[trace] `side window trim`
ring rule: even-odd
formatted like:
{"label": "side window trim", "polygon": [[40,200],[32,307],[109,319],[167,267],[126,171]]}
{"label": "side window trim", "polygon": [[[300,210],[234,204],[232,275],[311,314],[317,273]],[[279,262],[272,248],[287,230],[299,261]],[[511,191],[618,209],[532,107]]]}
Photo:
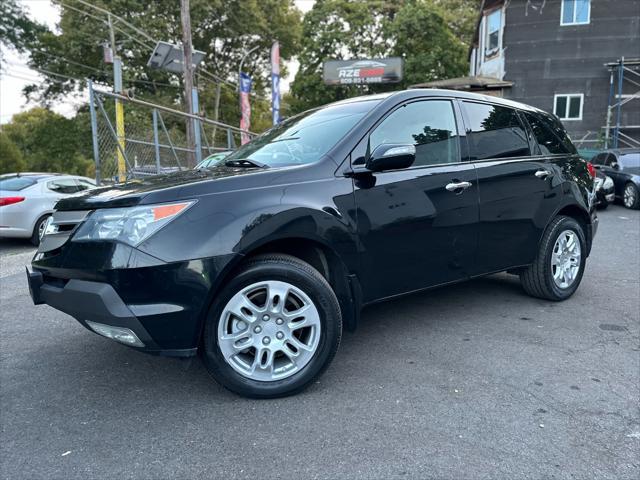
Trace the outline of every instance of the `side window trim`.
{"label": "side window trim", "polygon": [[353,153],[360,147],[363,142],[366,144],[365,147],[368,153],[369,147],[370,137],[374,130],[391,115],[401,108],[413,103],[438,100],[451,102],[451,104],[457,131],[458,143],[458,160],[453,162],[429,165],[415,165],[403,170],[404,171],[446,166],[447,165],[457,165],[464,162],[462,155],[462,148],[460,137],[464,135],[463,129],[461,129],[459,113],[456,109],[457,98],[451,97],[430,96],[428,97],[419,97],[406,100],[392,107],[382,116],[378,120],[357,143],[353,150],[350,152],[349,157],[350,168],[355,169],[362,167],[362,164],[353,164],[354,157]]}
{"label": "side window trim", "polygon": [[[518,108],[516,108],[488,101],[483,101],[472,99],[460,98],[462,99],[458,99],[465,126],[465,141],[468,142],[469,132],[471,122],[465,109],[462,104],[466,102],[505,108],[509,108],[515,111],[518,118],[519,118]],[[529,155],[525,156],[504,157],[496,158],[496,157],[484,159],[471,159],[470,154],[471,146],[467,144],[467,159],[465,163],[478,163],[487,162],[520,160],[529,159],[533,155],[531,151],[531,145],[529,149],[530,149]],[[527,124],[521,122],[523,127],[528,136]],[[529,138],[527,140],[530,146]]]}

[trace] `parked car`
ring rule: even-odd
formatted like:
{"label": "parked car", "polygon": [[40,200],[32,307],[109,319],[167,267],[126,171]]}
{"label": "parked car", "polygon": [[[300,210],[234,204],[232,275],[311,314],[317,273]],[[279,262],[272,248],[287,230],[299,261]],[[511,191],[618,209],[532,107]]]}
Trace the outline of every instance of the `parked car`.
{"label": "parked car", "polygon": [[604,174],[601,170],[597,170],[595,180],[594,186],[596,197],[596,208],[603,210],[607,208],[609,204],[615,202],[615,188],[613,180],[608,176]]}
{"label": "parked car", "polygon": [[346,100],[291,117],[235,151],[218,166],[103,188],[60,202],[27,275],[35,304],[45,303],[71,315],[90,330],[141,351],[174,356],[191,356],[200,350],[210,374],[225,387],[250,397],[275,397],[295,393],[312,383],[327,367],[337,351],[343,328],[355,330],[363,306],[409,293],[502,271],[519,275],[527,294],[556,302],[569,298],[578,289],[598,224],[593,203],[595,169],[580,158],[558,119],[540,110],[502,99],[455,91],[418,89]]}
{"label": "parked car", "polygon": [[223,151],[221,152],[217,152],[210,155],[197,164],[195,168],[198,169],[205,168],[209,168],[217,165],[221,163],[228,155],[232,153],[232,151]]}
{"label": "parked car", "polygon": [[620,199],[626,208],[635,209],[640,209],[640,149],[629,149],[624,149],[608,150],[593,157],[592,162],[596,168],[602,170],[606,175],[611,177],[615,186],[615,194],[616,198]]}
{"label": "parked car", "polygon": [[95,182],[89,178],[78,176],[61,175],[48,173],[18,173],[0,175],[0,237],[29,238],[34,245],[38,245],[46,220],[51,216],[56,202],[60,199],[95,187]]}

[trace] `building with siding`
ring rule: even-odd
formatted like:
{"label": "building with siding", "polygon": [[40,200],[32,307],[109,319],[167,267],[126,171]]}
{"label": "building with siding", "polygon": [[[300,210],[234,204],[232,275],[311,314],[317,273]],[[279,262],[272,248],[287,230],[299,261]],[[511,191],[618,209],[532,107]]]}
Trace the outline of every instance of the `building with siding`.
{"label": "building with siding", "polygon": [[[574,141],[581,147],[603,147],[607,138],[608,146],[640,146],[640,0],[485,0],[482,4],[473,45],[470,54],[470,78],[493,78],[504,83],[495,94],[526,103],[556,114],[563,122]],[[460,83],[460,88],[472,84],[466,76]],[[612,143],[615,135],[617,144]]]}

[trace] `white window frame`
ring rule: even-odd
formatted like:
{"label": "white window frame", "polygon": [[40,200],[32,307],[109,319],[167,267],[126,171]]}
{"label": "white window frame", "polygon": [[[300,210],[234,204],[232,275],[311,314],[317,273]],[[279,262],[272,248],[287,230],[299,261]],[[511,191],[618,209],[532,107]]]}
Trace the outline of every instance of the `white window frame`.
{"label": "white window frame", "polygon": [[[583,117],[584,97],[584,93],[564,93],[560,94],[554,94],[553,110],[554,114],[562,121],[581,121]],[[567,116],[569,112],[570,106],[570,99],[576,97],[580,97],[580,103],[579,116],[576,118],[568,118]],[[566,97],[567,100],[565,109],[564,116],[561,116],[556,113],[556,106],[558,97]]]}
{"label": "white window frame", "polygon": [[[577,11],[576,6],[576,0],[561,0],[561,7],[560,24],[561,26],[584,25],[590,24],[590,20],[591,0],[588,0],[587,20],[583,22],[578,22],[575,20]],[[566,1],[570,1],[574,4],[574,8],[573,13],[574,13],[572,21],[565,23],[564,20],[564,7]]]}
{"label": "white window frame", "polygon": [[[484,15],[484,31],[483,54],[484,58],[489,58],[493,57],[500,52],[502,40],[503,16],[503,12],[501,8],[498,8],[488,12]],[[490,35],[489,26],[489,17],[496,13],[500,13],[500,24],[497,31],[498,33],[498,42],[497,47],[491,50],[488,49]]]}

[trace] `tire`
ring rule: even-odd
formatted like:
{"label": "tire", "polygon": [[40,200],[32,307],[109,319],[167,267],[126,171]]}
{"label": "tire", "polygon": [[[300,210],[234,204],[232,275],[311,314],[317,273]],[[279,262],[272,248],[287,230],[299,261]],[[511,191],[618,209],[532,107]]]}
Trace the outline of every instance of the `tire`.
{"label": "tire", "polygon": [[[216,381],[233,392],[250,398],[273,398],[291,395],[300,392],[325,371],[335,356],[341,339],[342,329],[341,311],[335,294],[324,277],[310,265],[290,255],[268,254],[250,259],[220,291],[211,307],[204,327],[203,344],[203,358],[207,369]],[[299,307],[302,316],[294,318]],[[279,292],[286,292],[281,295],[285,301],[280,302]],[[312,325],[302,328],[296,325]],[[286,305],[294,305],[291,310]]]}
{"label": "tire", "polygon": [[[521,283],[526,293],[534,297],[555,301],[567,300],[577,290],[583,275],[586,262],[586,243],[585,232],[579,223],[574,218],[563,216],[558,216],[549,224],[540,244],[539,249],[533,264],[524,269],[520,275]],[[559,263],[578,266],[577,272],[573,267],[569,268],[573,274],[571,282],[554,279],[554,273],[563,271],[551,264],[555,259],[564,257],[553,257],[561,234],[564,241],[571,239],[579,244],[579,260],[573,261],[571,252],[566,253],[567,260]],[[563,249],[558,245],[559,250]]]}
{"label": "tire", "polygon": [[30,241],[34,246],[39,246],[40,242],[40,229],[44,224],[44,222],[52,215],[48,214],[39,218],[34,227]]}
{"label": "tire", "polygon": [[627,208],[636,210],[640,208],[640,193],[637,186],[630,182],[625,185],[623,193],[623,205]]}
{"label": "tire", "polygon": [[596,206],[597,210],[605,210],[608,208],[609,204],[606,200],[604,200]]}

